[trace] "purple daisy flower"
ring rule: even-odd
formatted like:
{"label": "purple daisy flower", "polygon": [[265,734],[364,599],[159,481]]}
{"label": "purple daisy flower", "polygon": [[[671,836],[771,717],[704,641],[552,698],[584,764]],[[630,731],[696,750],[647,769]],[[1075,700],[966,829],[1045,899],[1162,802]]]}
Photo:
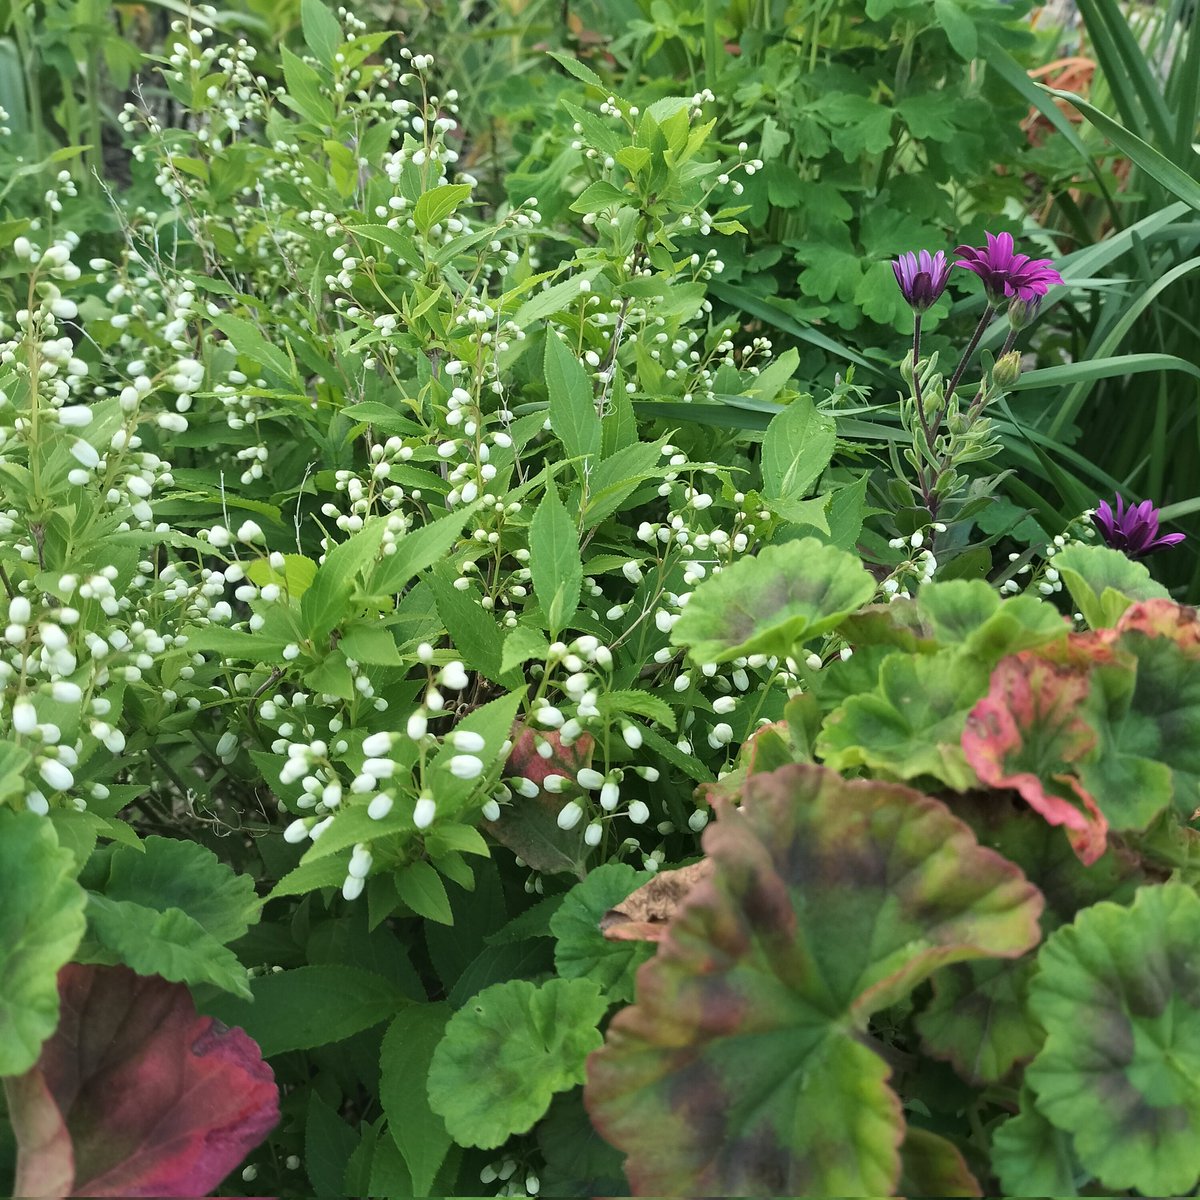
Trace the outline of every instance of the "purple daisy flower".
{"label": "purple daisy flower", "polygon": [[960,256],[953,265],[963,267],[979,276],[983,282],[988,298],[992,304],[999,305],[1014,297],[1027,302],[1039,299],[1045,295],[1049,286],[1063,283],[1062,278],[1049,259],[1032,260],[1026,255],[1016,253],[1012,237],[1007,232],[996,235],[986,233],[986,247],[980,248],[959,245],[954,252]]}
{"label": "purple daisy flower", "polygon": [[1101,501],[1092,517],[1093,523],[1109,546],[1134,558],[1142,557],[1157,550],[1176,545],[1186,539],[1184,533],[1175,533],[1159,536],[1159,511],[1149,499],[1126,510],[1122,497],[1117,494],[1115,512],[1107,501]]}
{"label": "purple daisy flower", "polygon": [[925,249],[917,253],[907,252],[892,262],[892,268],[905,301],[918,313],[925,311],[940,297],[946,286],[950,270],[944,251],[939,251],[932,255]]}

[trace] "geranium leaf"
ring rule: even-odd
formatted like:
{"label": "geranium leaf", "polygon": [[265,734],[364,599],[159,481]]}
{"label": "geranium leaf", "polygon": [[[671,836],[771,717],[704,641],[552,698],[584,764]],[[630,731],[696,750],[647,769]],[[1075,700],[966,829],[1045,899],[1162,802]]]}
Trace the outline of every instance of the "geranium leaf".
{"label": "geranium leaf", "polygon": [[1041,897],[1013,866],[981,846],[941,803],[897,785],[844,779],[819,767],[793,764],[746,780],[740,810],[728,797],[713,795],[719,820],[705,831],[704,847],[716,865],[711,879],[693,887],[653,959],[638,972],[638,1002],[613,1018],[604,1048],[592,1057],[585,1096],[593,1120],[606,1138],[628,1155],[627,1172],[635,1192],[647,1194],[891,1194],[898,1182],[904,1126],[898,1098],[885,1085],[891,1071],[865,1035],[870,1014],[897,1001],[942,964],[989,956],[1018,956],[1037,942]]}
{"label": "geranium leaf", "polygon": [[988,685],[987,670],[980,664],[952,649],[933,655],[892,654],[883,661],[877,689],[850,697],[827,718],[817,742],[817,752],[829,767],[840,770],[865,765],[882,778],[906,780],[928,775],[955,789],[966,790],[979,783],[960,746],[966,716]]}
{"label": "geranium leaf", "polygon": [[721,662],[750,653],[789,655],[798,644],[834,629],[847,615],[872,598],[875,582],[856,557],[810,537],[766,548],[754,558],[742,558],[697,588],[671,633],[672,644],[687,647],[696,663]]}
{"label": "geranium leaf", "polygon": [[546,1111],[554,1095],[583,1081],[586,1055],[602,1043],[598,1027],[608,1005],[595,983],[585,979],[552,979],[540,987],[522,979],[495,984],[474,995],[448,1022],[444,1036],[433,1055],[428,1080],[430,1107],[444,1119],[448,1131],[458,1143],[489,1149],[502,1145],[512,1134],[527,1132]]}
{"label": "geranium leaf", "polygon": [[900,1188],[906,1196],[977,1197],[983,1195],[982,1189],[957,1148],[946,1139],[928,1130],[909,1125],[901,1148],[902,1166]]}
{"label": "geranium leaf", "polygon": [[1006,1076],[1015,1063],[1031,1059],[1041,1044],[1041,1033],[1028,1016],[1026,1004],[1028,981],[1033,969],[1031,960],[1024,959],[1016,961],[986,961],[950,965],[933,975],[934,998],[915,1020],[927,1053],[949,1060],[963,1079],[971,1083],[998,1082]]}
{"label": "geranium leaf", "polygon": [[1168,597],[1166,589],[1152,579],[1146,566],[1113,549],[1106,547],[1075,544],[1065,548],[1056,555],[1054,563],[1068,589],[1075,604],[1092,629],[1110,628],[1133,601]]}
{"label": "geranium leaf", "polygon": [[[18,1107],[9,1109],[18,1143],[17,1193],[45,1195],[25,1184],[73,1177],[72,1196],[194,1196],[208,1194],[274,1128],[279,1116],[278,1093],[272,1073],[252,1040],[242,1030],[222,1028],[209,1017],[198,1017],[187,988],[156,978],[142,978],[126,968],[69,965],[61,972],[62,1021],[18,1092]],[[66,1130],[70,1139],[45,1137],[56,1124]],[[60,1158],[67,1147],[73,1149],[73,1169]]]}
{"label": "geranium leaf", "polygon": [[1037,1110],[1032,1093],[1025,1087],[1021,1095],[1020,1112],[1000,1125],[992,1136],[991,1157],[992,1165],[1006,1195],[1067,1197],[1078,1195],[1075,1183],[1078,1171],[1069,1136],[1057,1129]]}
{"label": "geranium leaf", "polygon": [[1082,708],[1091,691],[1087,673],[1071,665],[1053,663],[1028,651],[1003,660],[993,673],[989,693],[975,705],[966,722],[962,744],[967,759],[985,785],[1013,788],[1052,825],[1064,826],[1080,860],[1091,863],[1104,852],[1108,822],[1094,799],[1070,768],[1096,749],[1097,735]]}
{"label": "geranium leaf", "polygon": [[1030,1007],[1047,1032],[1044,1047],[1027,1070],[1026,1078],[1036,1093],[1038,1109],[1057,1127],[1071,1133],[1079,1160],[1107,1190],[1136,1189],[1146,1195],[1184,1195],[1200,1182],[1200,1142],[1194,1133],[1200,1125],[1200,973],[1195,950],[1200,941],[1200,897],[1185,885],[1171,883],[1140,889],[1132,906],[1098,903],[1051,936],[1038,956],[1038,971],[1030,988]]}
{"label": "geranium leaf", "polygon": [[570,891],[550,920],[550,931],[556,939],[555,966],[561,978],[589,978],[599,985],[610,1002],[631,1000],[634,994],[633,979],[636,968],[651,955],[651,947],[640,941],[608,941],[600,929],[601,918],[652,877],[648,872],[637,872],[627,863],[607,863],[594,869]]}
{"label": "geranium leaf", "polygon": [[75,861],[70,851],[59,846],[52,824],[31,812],[4,811],[0,813],[0,1076],[16,1075],[28,1070],[37,1059],[43,1041],[52,1034],[59,1018],[59,999],[55,976],[74,953],[85,930],[85,892],[74,879]]}

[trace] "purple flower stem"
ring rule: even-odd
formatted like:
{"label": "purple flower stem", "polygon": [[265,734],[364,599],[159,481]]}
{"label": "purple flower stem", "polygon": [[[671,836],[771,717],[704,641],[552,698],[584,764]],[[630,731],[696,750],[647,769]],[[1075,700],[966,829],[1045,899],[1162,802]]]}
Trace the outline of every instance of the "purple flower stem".
{"label": "purple flower stem", "polygon": [[947,406],[953,395],[970,360],[978,346],[996,310],[989,302],[985,308],[980,320],[964,353],[950,380],[945,393],[945,398]]}
{"label": "purple flower stem", "polygon": [[[968,422],[972,422],[978,414],[983,402],[984,392],[982,387],[974,398],[968,411],[967,418]],[[1000,352],[997,356],[997,361],[1012,351],[1018,334],[1018,330],[1010,330]]]}

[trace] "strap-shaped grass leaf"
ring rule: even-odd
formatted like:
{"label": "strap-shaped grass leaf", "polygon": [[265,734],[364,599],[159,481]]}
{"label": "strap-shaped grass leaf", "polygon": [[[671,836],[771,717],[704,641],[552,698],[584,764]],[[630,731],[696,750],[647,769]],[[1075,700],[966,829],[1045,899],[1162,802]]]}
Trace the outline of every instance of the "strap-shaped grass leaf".
{"label": "strap-shaped grass leaf", "polygon": [[629,1179],[638,1194],[885,1195],[898,1184],[904,1125],[899,1100],[886,1085],[890,1070],[865,1031],[870,1014],[897,1001],[942,964],[989,956],[1018,956],[1037,942],[1041,897],[1016,868],[980,845],[942,804],[902,786],[844,779],[817,766],[791,765],[746,781],[742,809],[716,795],[719,820],[705,832],[704,847],[716,865],[713,877],[692,890],[652,960],[638,972],[638,1002],[613,1018],[605,1047],[590,1059],[586,1101],[600,1132],[626,1154]]}
{"label": "strap-shaped grass leaf", "polygon": [[835,628],[848,615],[870,600],[875,590],[875,582],[856,557],[811,537],[766,548],[755,557],[740,559],[697,589],[671,632],[672,644],[686,646],[697,663],[721,662],[752,653],[787,655],[799,644]]}
{"label": "strap-shaped grass leaf", "polygon": [[953,649],[930,655],[893,654],[883,661],[876,690],[850,697],[827,718],[817,743],[817,752],[828,766],[840,770],[866,764],[881,778],[907,781],[926,775],[962,792],[978,784],[975,774],[967,762],[960,743],[966,718],[989,684],[985,666]]}
{"label": "strap-shaped grass leaf", "polygon": [[1132,907],[1098,903],[1051,937],[1038,955],[1039,970],[1031,986],[1030,1007],[1047,1032],[1045,1045],[1026,1073],[1041,1112],[1056,1126],[1072,1134],[1079,1159],[1107,1190],[1136,1189],[1146,1195],[1188,1195],[1200,1180],[1200,943],[1200,896],[1183,884],[1140,888]]}
{"label": "strap-shaped grass leaf", "polygon": [[70,851],[58,845],[53,826],[44,818],[30,813],[0,812],[0,1076],[17,1075],[34,1065],[43,1041],[52,1034],[59,1018],[59,997],[55,976],[74,953],[85,930],[85,894],[74,878],[75,864]]}
{"label": "strap-shaped grass leaf", "polygon": [[602,1042],[598,1026],[608,1006],[597,985],[588,979],[552,979],[540,987],[526,980],[509,980],[478,991],[447,1023],[444,1037],[433,1054],[428,1079],[429,1102],[434,1112],[442,1117],[451,1136],[461,1144],[489,1149],[502,1145],[512,1134],[527,1132],[546,1111],[554,1095],[583,1081],[586,1056]]}
{"label": "strap-shaped grass leaf", "polygon": [[1032,960],[1008,961],[986,961],[948,965],[933,976],[934,998],[915,1021],[926,1052],[949,1061],[963,1079],[974,1084],[1001,1081],[1016,1063],[1032,1058],[1041,1044],[1041,1034],[1028,1015],[1026,1002],[1028,981],[1032,971]]}

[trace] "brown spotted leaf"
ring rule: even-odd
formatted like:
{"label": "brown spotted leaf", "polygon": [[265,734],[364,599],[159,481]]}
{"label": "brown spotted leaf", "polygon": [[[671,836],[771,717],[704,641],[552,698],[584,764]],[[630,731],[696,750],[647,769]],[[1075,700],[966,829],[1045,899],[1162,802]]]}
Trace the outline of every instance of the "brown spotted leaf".
{"label": "brown spotted leaf", "polygon": [[1041,897],[1015,867],[976,843],[970,831],[939,802],[898,785],[846,780],[819,767],[796,764],[747,780],[741,809],[716,796],[717,822],[703,836],[714,874],[690,891],[653,959],[639,970],[636,1003],[613,1018],[605,1047],[591,1056],[585,1100],[599,1132],[627,1155],[628,1178],[636,1194],[887,1195],[898,1184],[905,1128],[899,1100],[886,1084],[891,1070],[866,1034],[870,1014],[897,1001],[942,964],[990,956],[1017,957],[1037,942]]}
{"label": "brown spotted leaf", "polygon": [[606,939],[613,940],[661,941],[670,921],[694,886],[711,876],[713,863],[708,858],[674,870],[661,871],[603,916],[599,925]]}

